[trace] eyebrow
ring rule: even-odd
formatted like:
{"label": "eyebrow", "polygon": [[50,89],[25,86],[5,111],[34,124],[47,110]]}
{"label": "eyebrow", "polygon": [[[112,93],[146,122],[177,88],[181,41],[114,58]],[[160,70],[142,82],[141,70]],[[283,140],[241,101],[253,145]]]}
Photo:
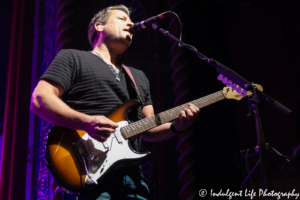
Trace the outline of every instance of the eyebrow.
{"label": "eyebrow", "polygon": [[128,19],[132,22],[130,18],[131,17],[126,16],[128,15],[121,14],[117,14],[116,16],[117,18],[120,17],[124,17],[126,21]]}
{"label": "eyebrow", "polygon": [[128,17],[127,16],[122,14],[118,14],[117,17],[123,17],[127,19]]}

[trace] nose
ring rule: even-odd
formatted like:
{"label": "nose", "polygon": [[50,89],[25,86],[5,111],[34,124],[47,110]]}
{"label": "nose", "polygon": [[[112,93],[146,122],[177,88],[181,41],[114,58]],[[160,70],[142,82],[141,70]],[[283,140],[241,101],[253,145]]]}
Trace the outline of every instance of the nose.
{"label": "nose", "polygon": [[128,26],[132,27],[134,24],[132,21],[128,21],[127,23],[127,27]]}

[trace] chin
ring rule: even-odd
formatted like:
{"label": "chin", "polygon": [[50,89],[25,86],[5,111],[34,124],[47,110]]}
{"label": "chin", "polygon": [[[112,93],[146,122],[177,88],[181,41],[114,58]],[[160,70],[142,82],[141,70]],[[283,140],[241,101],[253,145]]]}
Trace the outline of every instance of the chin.
{"label": "chin", "polygon": [[129,36],[126,37],[126,41],[128,44],[128,46],[130,46],[132,41],[132,38]]}

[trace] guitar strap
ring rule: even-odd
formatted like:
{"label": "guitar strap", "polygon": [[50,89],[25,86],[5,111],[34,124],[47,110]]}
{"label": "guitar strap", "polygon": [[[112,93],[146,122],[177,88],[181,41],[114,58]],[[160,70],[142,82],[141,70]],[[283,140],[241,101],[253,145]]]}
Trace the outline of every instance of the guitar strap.
{"label": "guitar strap", "polygon": [[139,99],[142,104],[142,109],[144,105],[144,102],[142,100],[136,84],[132,74],[129,68],[123,64],[123,68],[124,68],[127,74],[130,78],[131,82],[132,85],[135,90],[135,91],[137,94]]}

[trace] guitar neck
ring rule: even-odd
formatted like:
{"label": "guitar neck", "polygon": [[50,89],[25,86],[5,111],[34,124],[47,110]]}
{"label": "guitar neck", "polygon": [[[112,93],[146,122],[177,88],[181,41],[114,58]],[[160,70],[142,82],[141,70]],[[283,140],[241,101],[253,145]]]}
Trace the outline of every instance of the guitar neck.
{"label": "guitar neck", "polygon": [[188,107],[188,104],[191,103],[198,107],[198,108],[202,108],[219,101],[225,99],[225,97],[222,91],[217,92],[209,95],[195,100],[187,103],[168,110],[160,113],[151,117],[140,120],[130,124],[121,128],[121,132],[123,136],[123,137],[127,139],[143,132],[151,129],[163,124],[171,121],[179,117],[180,115],[180,111],[183,110]]}

